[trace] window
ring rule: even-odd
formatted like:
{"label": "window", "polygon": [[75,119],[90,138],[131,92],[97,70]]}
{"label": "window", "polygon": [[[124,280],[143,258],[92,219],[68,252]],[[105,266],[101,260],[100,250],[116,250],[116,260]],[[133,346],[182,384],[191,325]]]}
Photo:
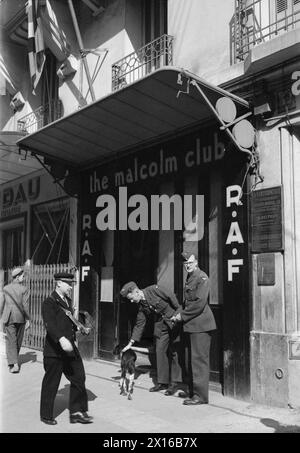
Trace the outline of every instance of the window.
{"label": "window", "polygon": [[277,14],[278,14],[286,10],[287,8],[287,0],[277,0],[276,3],[276,8]]}
{"label": "window", "polygon": [[32,209],[31,224],[32,237],[31,246],[31,258],[34,264],[44,264],[67,263],[69,262],[69,220],[70,216],[69,209],[69,201],[60,199],[52,202],[34,206]]}
{"label": "window", "polygon": [[24,230],[23,226],[19,226],[7,230],[3,230],[2,234],[3,242],[3,265],[4,269],[9,269],[16,266],[23,265],[24,263]]}

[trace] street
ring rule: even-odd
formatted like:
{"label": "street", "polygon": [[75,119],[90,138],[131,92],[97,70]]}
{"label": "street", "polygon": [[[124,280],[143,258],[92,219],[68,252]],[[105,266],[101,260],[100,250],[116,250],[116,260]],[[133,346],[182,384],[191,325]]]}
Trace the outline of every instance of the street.
{"label": "street", "polygon": [[102,360],[84,361],[89,402],[89,412],[94,418],[94,423],[85,425],[69,423],[68,408],[68,399],[69,385],[66,379],[62,378],[55,405],[55,414],[58,424],[53,427],[40,422],[39,413],[40,389],[44,373],[41,351],[21,348],[21,370],[19,374],[8,373],[5,356],[2,349],[0,356],[1,366],[1,433],[123,433],[127,434],[138,433],[300,433],[300,409],[267,407],[227,397],[216,391],[210,391],[210,404],[190,407],[182,405],[182,399],[177,396],[165,396],[162,392],[149,393],[149,389],[153,384],[153,372],[143,357],[139,354],[137,362],[137,378],[135,382],[133,397],[131,401],[119,394],[119,383],[120,371],[119,362],[110,362]]}

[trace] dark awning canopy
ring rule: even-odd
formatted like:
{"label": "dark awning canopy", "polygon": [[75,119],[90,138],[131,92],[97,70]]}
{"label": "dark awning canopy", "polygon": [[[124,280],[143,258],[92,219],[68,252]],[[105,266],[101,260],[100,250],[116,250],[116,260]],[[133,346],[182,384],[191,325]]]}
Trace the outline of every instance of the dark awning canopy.
{"label": "dark awning canopy", "polygon": [[[230,98],[235,104],[237,111],[237,116],[243,115],[249,111],[249,106],[246,101],[220,88],[210,84],[191,73],[172,67],[164,67],[137,81],[107,96],[96,101],[81,109],[50,124],[18,141],[19,147],[39,155],[68,165],[77,168],[87,168],[94,164],[109,160],[132,150],[137,149],[184,132],[214,118],[215,115],[209,104],[215,106],[219,98],[224,97]],[[206,96],[200,96],[199,92],[190,80],[196,82]],[[178,95],[180,89],[183,94]],[[183,93],[188,89],[188,94]]]}

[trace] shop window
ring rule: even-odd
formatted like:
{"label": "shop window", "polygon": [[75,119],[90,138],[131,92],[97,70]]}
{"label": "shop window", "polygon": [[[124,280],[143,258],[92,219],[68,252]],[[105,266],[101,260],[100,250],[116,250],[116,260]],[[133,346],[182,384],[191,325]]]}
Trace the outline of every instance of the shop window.
{"label": "shop window", "polygon": [[3,242],[3,269],[9,269],[24,264],[24,231],[23,226],[19,226],[8,230],[4,230],[2,234]]}
{"label": "shop window", "polygon": [[31,223],[32,238],[31,245],[31,258],[34,264],[46,264],[65,263],[69,262],[69,221],[70,215],[69,200],[57,200],[55,201],[35,206],[32,208]]}

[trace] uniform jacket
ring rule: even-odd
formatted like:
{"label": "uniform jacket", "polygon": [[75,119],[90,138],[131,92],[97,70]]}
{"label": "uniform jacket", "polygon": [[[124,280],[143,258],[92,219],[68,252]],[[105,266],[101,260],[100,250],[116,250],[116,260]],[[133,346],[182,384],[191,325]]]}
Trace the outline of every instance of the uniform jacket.
{"label": "uniform jacket", "polygon": [[159,285],[151,285],[142,290],[146,299],[139,302],[139,308],[135,324],[131,338],[136,341],[140,341],[145,326],[147,317],[153,312],[155,312],[156,316],[154,327],[154,336],[158,338],[160,337],[162,330],[166,324],[172,328],[172,324],[169,320],[180,307],[179,303],[174,293]]}
{"label": "uniform jacket", "polygon": [[208,304],[208,298],[210,285],[208,276],[203,271],[197,268],[192,273],[188,274],[184,289],[184,301],[183,308],[180,309],[181,316],[183,321],[183,330],[190,333],[195,332],[207,332],[216,329],[216,325],[214,316]]}
{"label": "uniform jacket", "polygon": [[[42,305],[42,316],[45,328],[47,333],[46,334],[44,349],[44,356],[51,357],[58,357],[75,356],[77,352],[77,349],[74,343],[76,339],[75,333],[77,329],[62,308],[69,310],[73,315],[73,310],[70,301],[65,302],[55,290],[49,297],[45,299]],[[60,345],[59,339],[64,336],[72,343],[74,350],[72,353],[68,353],[64,352]]]}
{"label": "uniform jacket", "polygon": [[29,291],[24,285],[14,282],[4,286],[3,291],[4,307],[3,311],[2,320],[3,324],[6,325],[16,323],[25,323],[27,319],[30,319],[29,310]]}

